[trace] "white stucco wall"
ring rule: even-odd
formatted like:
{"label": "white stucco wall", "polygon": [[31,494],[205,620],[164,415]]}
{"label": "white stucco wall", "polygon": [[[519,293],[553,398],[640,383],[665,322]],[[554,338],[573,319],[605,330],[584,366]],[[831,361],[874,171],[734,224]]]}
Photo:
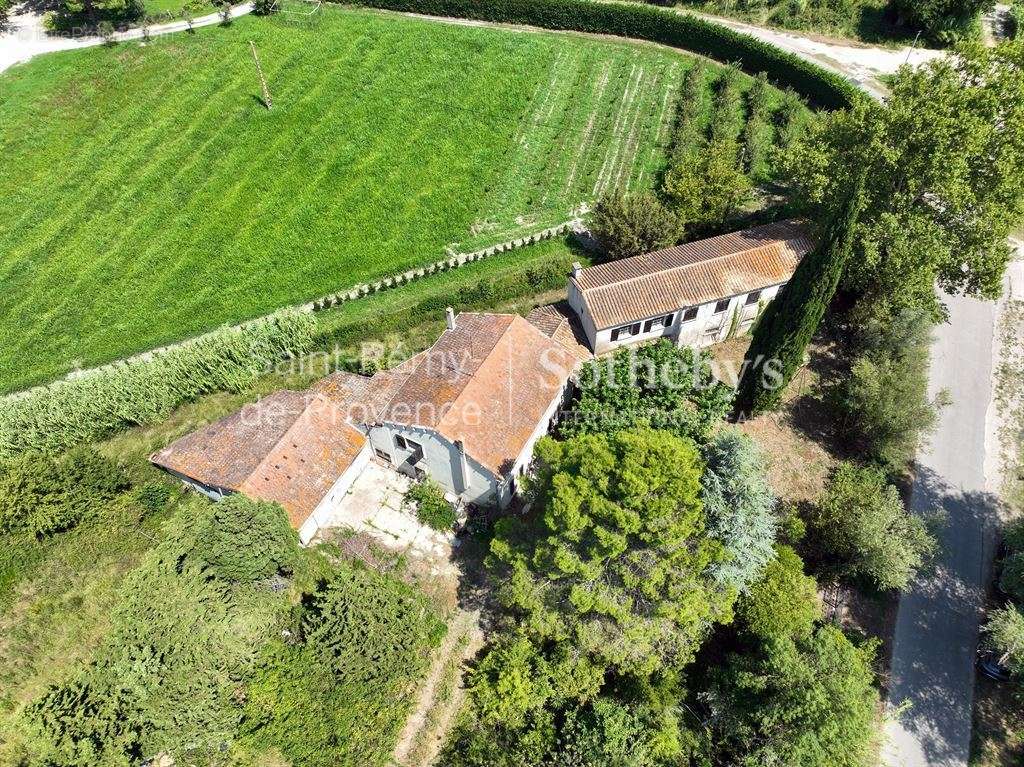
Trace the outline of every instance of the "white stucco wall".
{"label": "white stucco wall", "polygon": [[337,480],[316,508],[299,529],[300,542],[304,545],[310,541],[321,527],[329,521],[335,511],[358,477],[366,467],[374,453],[368,440],[353,462]]}
{"label": "white stucco wall", "polygon": [[[734,312],[740,310],[740,320],[737,326],[737,335],[749,330],[760,309],[778,294],[779,284],[762,289],[758,303],[745,305],[747,293],[729,297],[730,304],[727,310],[716,314],[715,310],[718,300],[699,305],[697,315],[693,320],[681,322],[683,307],[677,308],[672,325],[662,329],[658,329],[613,342],[610,337],[617,326],[597,331],[591,342],[597,354],[604,354],[620,347],[649,341],[665,336],[675,339],[679,345],[699,347],[722,341],[727,337]],[[651,318],[643,317],[633,321],[642,323]]]}

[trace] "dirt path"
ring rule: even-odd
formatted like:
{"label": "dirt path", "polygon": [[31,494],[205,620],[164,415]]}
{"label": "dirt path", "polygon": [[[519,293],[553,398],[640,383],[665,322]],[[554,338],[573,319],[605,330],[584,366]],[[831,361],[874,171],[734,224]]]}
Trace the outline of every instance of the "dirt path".
{"label": "dirt path", "polygon": [[447,734],[463,704],[466,694],[462,679],[465,662],[474,656],[483,644],[483,635],[480,625],[480,612],[460,610],[450,625],[444,642],[436,653],[430,670],[418,694],[414,708],[407,720],[396,745],[391,762],[398,767],[426,767],[433,763],[444,744]]}

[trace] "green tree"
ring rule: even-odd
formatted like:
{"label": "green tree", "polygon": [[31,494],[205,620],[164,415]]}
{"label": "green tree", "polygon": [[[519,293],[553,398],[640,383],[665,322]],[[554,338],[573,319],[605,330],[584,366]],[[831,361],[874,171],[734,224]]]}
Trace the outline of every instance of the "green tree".
{"label": "green tree", "polygon": [[738,414],[754,415],[778,406],[785,388],[803,361],[806,348],[816,331],[834,295],[851,253],[858,218],[863,205],[864,176],[862,174],[847,193],[843,207],[836,214],[822,238],[822,244],[800,262],[793,276],[781,293],[767,307],[758,321],[744,360],[745,368],[740,378],[734,407]]}
{"label": "green tree", "polygon": [[699,496],[701,463],[693,444],[663,431],[638,429],[610,434],[585,435],[560,442],[542,438],[535,450],[536,479],[531,483],[531,496],[539,515],[532,525],[509,517],[499,521],[491,547],[490,566],[496,582],[498,598],[534,642],[568,642],[616,672],[644,677],[663,666],[674,668],[689,662],[711,623],[727,617],[732,597],[712,581],[712,566],[722,558],[721,545],[706,536],[706,519]]}
{"label": "green tree", "polygon": [[857,350],[850,372],[837,386],[832,400],[837,410],[844,415],[844,426],[856,439],[862,452],[892,472],[900,472],[914,456],[937,422],[938,410],[948,400],[944,391],[933,401],[928,398],[929,343],[932,325],[920,311],[905,310],[895,317],[890,316],[885,307],[874,306],[873,302],[860,302],[869,305],[866,313],[860,304],[851,315],[852,324],[859,329],[855,346]]}
{"label": "green tree", "polygon": [[721,227],[751,198],[752,182],[743,172],[739,156],[739,147],[734,139],[718,139],[679,151],[664,178],[664,194],[675,212],[687,229],[699,233],[705,233]]}
{"label": "green tree", "polygon": [[642,425],[663,429],[703,442],[729,411],[733,391],[713,377],[710,366],[710,353],[677,346],[668,340],[661,339],[655,343],[642,346],[620,348],[612,356],[590,362],[579,375],[579,395],[563,427],[564,433],[570,435],[616,431]]}
{"label": "green tree", "polygon": [[883,469],[871,467],[860,467],[844,461],[834,472],[812,518],[812,527],[827,556],[837,559],[842,572],[848,575],[865,577],[880,589],[904,589],[938,545],[921,519],[907,512],[896,488],[887,482]]}
{"label": "green tree", "polygon": [[982,631],[985,635],[985,642],[988,647],[998,654],[1000,663],[1010,669],[1011,673],[1019,677],[1024,675],[1024,614],[1015,605],[1009,605],[991,611]]}
{"label": "green tree", "polygon": [[291,573],[299,556],[298,538],[279,504],[252,499],[237,493],[216,503],[207,505],[200,513],[200,521],[196,528],[196,545],[190,556],[193,562],[208,565],[221,579],[238,582],[251,582],[265,579],[274,575]]}
{"label": "green tree", "polygon": [[805,575],[803,561],[791,547],[782,545],[776,549],[775,558],[767,564],[762,575],[739,601],[737,605],[737,613],[744,626],[751,634],[764,640],[790,639],[805,639],[809,637],[821,615],[815,578]]}
{"label": "green tree", "polygon": [[990,10],[995,4],[994,0],[893,0],[892,4],[902,21],[909,26],[925,33],[932,41],[942,44],[951,44],[970,34],[971,29],[977,25],[979,15],[983,12]]}
{"label": "green tree", "polygon": [[867,762],[875,729],[876,696],[872,666],[874,646],[855,647],[838,628],[828,625],[818,628],[810,638],[797,642],[789,640],[767,642],[757,654],[732,657],[719,673],[711,694],[711,748],[714,753],[713,763],[752,767],[768,765],[798,765],[802,767],[863,767]]}
{"label": "green tree", "polygon": [[598,199],[591,216],[591,231],[610,259],[628,258],[658,250],[675,244],[682,236],[683,232],[679,219],[652,194],[644,192],[627,196],[616,192]]}
{"label": "green tree", "polygon": [[987,49],[972,44],[917,68],[905,67],[898,72],[884,104],[861,98],[851,109],[824,114],[787,156],[785,164],[797,190],[796,197],[813,220],[829,220],[862,174],[866,178],[864,210],[857,220],[854,258],[848,263],[845,284],[853,289],[882,297],[895,308],[918,306],[938,318],[942,312],[934,291],[936,281],[947,292],[992,298],[998,294],[1009,253],[1006,236],[1024,212],[1024,40]]}
{"label": "green tree", "polygon": [[725,586],[741,594],[774,556],[773,546],[778,528],[778,520],[774,512],[777,500],[768,483],[764,455],[753,440],[735,429],[721,429],[704,449],[706,468],[702,478],[702,499],[708,519],[708,533],[724,546],[725,560],[715,566],[715,578]]}
{"label": "green tree", "polygon": [[999,584],[1002,591],[1018,601],[1024,601],[1024,552],[1016,552],[1006,557],[1002,564]]}

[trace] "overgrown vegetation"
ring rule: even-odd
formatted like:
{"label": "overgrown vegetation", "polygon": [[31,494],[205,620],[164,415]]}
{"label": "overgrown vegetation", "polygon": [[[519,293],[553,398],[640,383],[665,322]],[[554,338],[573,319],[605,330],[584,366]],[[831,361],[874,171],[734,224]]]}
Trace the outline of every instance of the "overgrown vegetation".
{"label": "overgrown vegetation", "polygon": [[443,489],[434,480],[426,479],[412,485],[405,496],[405,502],[414,506],[416,517],[421,523],[441,532],[451,532],[457,520],[455,511],[451,503],[445,498]]}
{"label": "overgrown vegetation", "polygon": [[[328,550],[302,551],[283,511],[278,506],[236,496],[218,505],[199,498],[186,503],[156,533],[155,546],[124,576],[110,586],[107,615],[92,614],[91,641],[61,673],[7,676],[11,638],[0,649],[0,665],[7,680],[32,686],[7,688],[15,705],[0,721],[2,761],[63,765],[134,764],[162,754],[194,764],[265,763],[265,754],[285,754],[293,764],[321,764],[325,754],[336,764],[384,765],[407,709],[411,685],[422,672],[430,648],[438,644],[445,628],[427,598],[400,580],[344,561]],[[138,491],[121,496],[136,503]]]}

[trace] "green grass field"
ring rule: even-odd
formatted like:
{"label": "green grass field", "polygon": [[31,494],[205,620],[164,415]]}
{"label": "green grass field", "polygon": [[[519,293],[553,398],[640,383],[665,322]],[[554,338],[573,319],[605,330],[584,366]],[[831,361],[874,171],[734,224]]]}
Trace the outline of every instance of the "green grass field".
{"label": "green grass field", "polygon": [[[0,319],[0,392],[56,378],[78,366],[92,366],[351,286],[357,282],[437,260],[447,247],[466,248],[501,240],[571,215],[580,204],[611,188],[648,188],[660,168],[682,75],[694,59],[666,49],[556,34],[535,34],[443,24],[363,11],[331,9],[313,30],[255,17],[157,41],[49,55],[0,75]],[[248,41],[256,42],[272,92],[273,110],[263,108]],[[711,68],[707,85],[710,92],[719,69]]]}

